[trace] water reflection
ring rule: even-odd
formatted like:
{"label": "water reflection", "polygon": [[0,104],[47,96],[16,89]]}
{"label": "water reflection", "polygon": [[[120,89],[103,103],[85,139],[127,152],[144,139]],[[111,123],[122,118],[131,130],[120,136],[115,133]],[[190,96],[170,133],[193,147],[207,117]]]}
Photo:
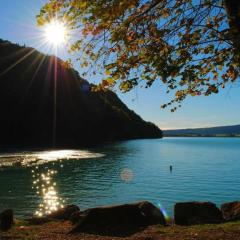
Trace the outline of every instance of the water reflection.
{"label": "water reflection", "polygon": [[92,152],[85,150],[52,150],[50,151],[26,152],[18,153],[6,153],[0,154],[0,170],[1,168],[12,167],[18,167],[22,166],[26,167],[40,165],[45,164],[50,162],[54,162],[60,160],[74,160],[92,158],[97,158],[105,156],[102,154]]}
{"label": "water reflection", "polygon": [[56,170],[48,169],[46,172],[42,173],[41,172],[37,166],[32,172],[33,180],[33,187],[36,191],[37,195],[39,195],[41,201],[35,214],[36,215],[40,217],[44,215],[49,214],[61,208],[63,208],[64,204],[64,199],[60,198],[57,190],[57,185],[55,181],[54,182],[54,177],[57,173],[57,171]]}
{"label": "water reflection", "polygon": [[[87,151],[65,150],[57,150],[53,151],[44,151],[32,154],[26,155],[21,164],[28,166],[31,164],[31,166],[36,165],[35,169],[32,170],[33,184],[33,189],[36,189],[36,194],[40,197],[40,202],[36,211],[35,215],[40,217],[44,215],[49,214],[59,209],[64,207],[65,200],[60,197],[57,188],[57,184],[54,179],[58,172],[54,166],[54,162],[57,161],[67,160],[82,159],[86,158],[99,157],[103,156],[102,154],[98,154]],[[49,163],[52,162],[53,164],[48,170],[48,166],[44,167],[38,166],[45,163]],[[60,167],[62,168],[63,164],[61,163]]]}
{"label": "water reflection", "polygon": [[[169,138],[160,140],[138,140],[106,145],[94,149],[95,152],[107,154],[102,158],[93,158],[86,161],[76,160],[81,157],[70,160],[41,160],[47,164],[33,164],[30,168],[24,167],[12,167],[0,171],[0,209],[13,208],[17,217],[29,217],[41,207],[45,210],[45,205],[38,206],[38,204],[44,204],[44,200],[54,206],[48,198],[54,199],[54,203],[59,201],[58,207],[64,206],[63,198],[67,204],[76,204],[82,209],[111,204],[118,204],[143,200],[149,200],[171,216],[173,212],[173,206],[175,202],[190,201],[195,200],[216,202],[218,204],[239,199],[239,191],[240,179],[239,175],[240,167],[239,161],[240,149],[240,138],[234,138]],[[47,175],[50,170],[59,172],[50,175],[50,179],[42,180],[41,174]],[[47,185],[45,193],[47,193],[48,187],[52,186],[49,194],[43,195],[42,184]],[[26,153],[36,156],[50,151],[32,152]],[[91,153],[87,156],[97,156],[90,152],[80,150],[79,155],[83,156],[86,152]],[[174,173],[170,174],[168,167],[174,163]],[[39,180],[32,189],[33,182],[38,180]],[[15,154],[23,156],[22,151]],[[2,152],[0,158],[6,156]],[[133,176],[132,181],[126,181]],[[122,171],[126,169],[131,171]]]}

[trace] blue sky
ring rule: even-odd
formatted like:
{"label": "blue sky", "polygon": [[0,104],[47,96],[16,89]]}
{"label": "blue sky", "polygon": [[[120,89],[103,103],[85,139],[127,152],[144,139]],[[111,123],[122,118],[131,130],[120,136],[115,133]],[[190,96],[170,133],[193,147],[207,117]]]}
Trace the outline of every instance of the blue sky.
{"label": "blue sky", "polygon": [[[124,94],[118,93],[119,97],[126,103],[128,107],[140,115],[145,120],[153,122],[163,129],[185,128],[213,126],[240,124],[240,85],[233,85],[226,88],[218,94],[207,97],[191,97],[186,100],[181,108],[174,113],[171,113],[169,109],[162,110],[159,106],[168,100],[168,96],[161,90],[161,83],[156,81],[152,88],[145,90],[146,89],[137,88],[130,93]],[[41,30],[36,25],[36,16],[40,8],[47,0],[0,0],[0,7],[1,11],[0,18],[0,38],[21,44],[25,44],[34,47],[43,52],[47,52],[46,46],[40,46],[40,38],[42,34]],[[67,59],[69,54],[63,49],[58,54],[62,59]],[[97,79],[87,79],[91,82],[97,82]]]}

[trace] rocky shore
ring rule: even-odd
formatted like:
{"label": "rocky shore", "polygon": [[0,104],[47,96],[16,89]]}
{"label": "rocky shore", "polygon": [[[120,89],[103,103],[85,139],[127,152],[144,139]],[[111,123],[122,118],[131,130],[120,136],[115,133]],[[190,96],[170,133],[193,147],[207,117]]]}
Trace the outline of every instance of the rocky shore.
{"label": "rocky shore", "polygon": [[99,207],[81,211],[79,207],[74,205],[70,205],[51,214],[41,217],[34,217],[23,220],[15,220],[13,217],[13,211],[9,209],[4,211],[0,215],[0,239],[90,239],[140,239],[144,240],[159,239],[179,240],[183,239],[208,240],[222,239],[240,240],[240,202],[223,203],[219,209],[214,203],[208,202],[190,202],[176,203],[174,207],[174,219],[170,220],[165,217],[163,211],[149,202],[145,201],[135,203],[111,206]]}

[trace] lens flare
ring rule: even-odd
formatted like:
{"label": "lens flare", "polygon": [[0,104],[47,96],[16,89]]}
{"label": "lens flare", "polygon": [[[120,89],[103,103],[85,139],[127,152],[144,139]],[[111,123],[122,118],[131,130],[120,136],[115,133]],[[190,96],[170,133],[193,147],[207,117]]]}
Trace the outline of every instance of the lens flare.
{"label": "lens flare", "polygon": [[126,168],[122,170],[120,174],[121,179],[126,182],[128,182],[132,180],[133,178],[133,171],[130,169]]}
{"label": "lens flare", "polygon": [[163,204],[159,203],[157,205],[158,207],[162,212],[166,220],[169,221],[170,220],[170,216],[168,215],[166,209],[161,205]]}

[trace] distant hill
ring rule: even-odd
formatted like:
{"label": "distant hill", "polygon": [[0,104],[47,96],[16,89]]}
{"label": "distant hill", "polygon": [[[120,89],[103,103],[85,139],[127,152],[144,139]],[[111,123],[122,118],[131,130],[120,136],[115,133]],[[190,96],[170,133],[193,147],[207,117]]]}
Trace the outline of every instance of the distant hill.
{"label": "distant hill", "polygon": [[[102,92],[94,92],[90,91],[91,85],[85,80],[81,78],[75,70],[64,67],[61,60],[53,56],[48,56],[41,53],[32,48],[24,47],[6,41],[0,40],[0,140],[0,146],[33,146],[37,147],[42,146],[51,147],[55,141],[55,147],[60,146],[75,147],[84,146],[88,146],[106,141],[112,141],[129,139],[148,138],[158,138],[162,137],[162,131],[156,126],[150,122],[146,122],[139,116],[132,111],[118,98],[116,94],[110,91]],[[55,83],[54,77],[56,73],[57,79]]]}
{"label": "distant hill", "polygon": [[168,130],[164,130],[163,133],[164,136],[211,136],[224,136],[240,136],[240,125],[236,125],[232,126],[224,126],[214,127],[204,128],[188,129],[184,129]]}

